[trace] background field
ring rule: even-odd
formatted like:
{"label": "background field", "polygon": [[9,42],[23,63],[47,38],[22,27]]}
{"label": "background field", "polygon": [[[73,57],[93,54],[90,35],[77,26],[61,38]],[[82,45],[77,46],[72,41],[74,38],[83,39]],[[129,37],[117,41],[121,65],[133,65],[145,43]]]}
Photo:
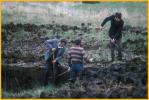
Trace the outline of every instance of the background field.
{"label": "background field", "polygon": [[52,22],[52,20],[55,20],[57,23],[62,24],[75,25],[79,25],[83,22],[88,23],[86,22],[93,23],[93,25],[100,25],[101,21],[107,16],[112,14],[115,12],[122,12],[124,20],[126,21],[126,24],[130,24],[136,26],[140,25],[147,26],[147,22],[146,24],[147,18],[147,3],[138,3],[134,2],[130,3],[126,2],[120,2],[122,3],[116,2],[94,3],[94,4],[77,2],[76,3],[70,2],[66,3],[58,3],[60,2],[54,3],[8,3],[3,2],[2,4],[2,8],[3,24],[12,22],[17,23],[25,23],[44,24],[48,24]]}

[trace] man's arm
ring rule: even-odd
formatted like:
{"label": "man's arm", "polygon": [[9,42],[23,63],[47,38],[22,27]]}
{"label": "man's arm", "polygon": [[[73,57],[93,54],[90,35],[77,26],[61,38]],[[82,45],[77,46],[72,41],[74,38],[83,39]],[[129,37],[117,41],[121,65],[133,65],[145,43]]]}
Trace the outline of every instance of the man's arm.
{"label": "man's arm", "polygon": [[83,47],[82,52],[83,57],[85,55],[85,51]]}
{"label": "man's arm", "polygon": [[103,27],[108,21],[112,20],[113,16],[114,15],[110,16],[104,19],[104,20],[101,25]]}
{"label": "man's arm", "polygon": [[57,42],[59,41],[56,39],[50,39],[46,41],[45,40],[45,45],[50,49],[54,47],[53,45],[56,41]]}
{"label": "man's arm", "polygon": [[50,56],[48,56],[52,54],[51,49],[53,52],[55,48],[52,48],[55,46],[53,46],[56,41],[59,41],[55,39],[50,39],[44,42],[46,53],[45,51],[45,55],[44,58],[45,56],[45,61],[47,61],[48,60]]}
{"label": "man's arm", "polygon": [[55,61],[59,62],[63,59],[61,58],[64,58],[65,49],[63,49],[61,53],[55,58]]}

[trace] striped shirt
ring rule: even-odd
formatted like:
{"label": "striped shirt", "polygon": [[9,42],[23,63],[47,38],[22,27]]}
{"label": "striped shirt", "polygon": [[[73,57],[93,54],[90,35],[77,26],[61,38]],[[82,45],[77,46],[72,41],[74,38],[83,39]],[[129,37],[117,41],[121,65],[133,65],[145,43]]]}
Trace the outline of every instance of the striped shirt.
{"label": "striped shirt", "polygon": [[72,63],[83,63],[83,56],[85,53],[85,52],[84,48],[78,46],[74,46],[70,48],[69,52],[68,52]]}

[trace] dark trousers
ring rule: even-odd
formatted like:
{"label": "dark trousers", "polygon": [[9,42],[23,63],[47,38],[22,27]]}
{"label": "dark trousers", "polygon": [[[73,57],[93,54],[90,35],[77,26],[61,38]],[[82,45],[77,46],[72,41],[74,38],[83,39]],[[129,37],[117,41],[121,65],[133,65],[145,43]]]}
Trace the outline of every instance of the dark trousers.
{"label": "dark trousers", "polygon": [[112,61],[113,59],[114,61],[115,55],[114,51],[117,50],[118,52],[118,59],[121,60],[122,60],[122,43],[121,39],[118,39],[114,41],[116,42],[112,43],[110,40],[110,44],[111,54]]}
{"label": "dark trousers", "polygon": [[[59,66],[58,68],[58,64],[56,61],[55,66],[54,65],[53,67],[52,59],[48,59],[46,62],[46,64],[47,68],[46,66],[45,78],[44,85],[47,85],[49,81],[49,76],[51,78],[54,84],[56,84],[56,73],[57,75],[59,68],[58,70]],[[52,68],[54,67],[54,69]]]}
{"label": "dark trousers", "polygon": [[80,73],[83,69],[83,64],[79,63],[81,64],[77,63],[79,64],[72,64],[71,67],[70,76],[70,80],[73,82],[75,82]]}

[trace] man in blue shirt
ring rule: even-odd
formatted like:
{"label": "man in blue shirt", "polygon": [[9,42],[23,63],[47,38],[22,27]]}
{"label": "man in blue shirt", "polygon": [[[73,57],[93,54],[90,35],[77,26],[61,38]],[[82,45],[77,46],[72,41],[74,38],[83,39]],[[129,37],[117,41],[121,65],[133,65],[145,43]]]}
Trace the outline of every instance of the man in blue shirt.
{"label": "man in blue shirt", "polygon": [[[45,80],[44,84],[46,85],[48,84],[48,80],[49,74],[50,73],[56,74],[58,66],[58,65],[61,61],[64,55],[65,49],[65,47],[67,43],[65,39],[60,39],[62,40],[56,39],[48,39],[50,40],[46,40],[45,42],[46,48],[47,46],[46,50],[47,48],[45,55],[45,63],[46,73]],[[53,69],[53,65],[55,68],[54,67],[55,71],[56,72],[52,72],[54,71]]]}

